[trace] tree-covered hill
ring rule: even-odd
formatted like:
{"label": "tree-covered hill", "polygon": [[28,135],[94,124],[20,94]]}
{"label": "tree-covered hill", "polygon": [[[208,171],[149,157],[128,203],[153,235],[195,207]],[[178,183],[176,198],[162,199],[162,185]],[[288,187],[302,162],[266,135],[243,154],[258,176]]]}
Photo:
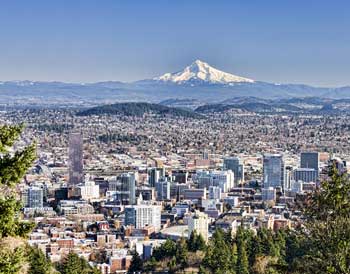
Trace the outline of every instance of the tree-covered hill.
{"label": "tree-covered hill", "polygon": [[159,115],[164,116],[169,116],[189,118],[202,118],[204,117],[190,110],[188,110],[177,108],[168,107],[163,105],[147,103],[143,102],[127,102],[125,103],[119,103],[108,105],[104,105],[95,107],[81,111],[77,113],[78,116],[101,115],[114,115],[137,116],[142,116],[145,114],[150,113]]}

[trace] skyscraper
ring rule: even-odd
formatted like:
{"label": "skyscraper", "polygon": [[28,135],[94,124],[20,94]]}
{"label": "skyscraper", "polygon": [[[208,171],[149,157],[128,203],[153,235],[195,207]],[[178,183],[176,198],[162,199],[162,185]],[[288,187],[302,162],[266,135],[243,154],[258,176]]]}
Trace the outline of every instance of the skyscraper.
{"label": "skyscraper", "polygon": [[43,206],[43,189],[39,187],[35,186],[31,186],[31,187],[24,189],[21,194],[22,198],[22,201],[24,205],[24,207],[35,208],[42,208]]}
{"label": "skyscraper", "polygon": [[164,200],[170,200],[170,188],[171,186],[170,181],[169,181],[165,178],[163,178],[156,182],[155,186],[157,194],[157,200],[161,201]]}
{"label": "skyscraper", "polygon": [[119,178],[121,183],[120,193],[121,195],[121,200],[124,202],[121,204],[131,204],[129,205],[135,204],[136,200],[136,180],[135,173],[129,172],[131,173],[125,173],[121,174]]}
{"label": "skyscraper", "polygon": [[225,170],[229,170],[233,171],[234,175],[234,179],[235,185],[236,186],[240,183],[244,182],[244,165],[240,160],[238,157],[226,157],[228,158],[224,158],[223,169]]}
{"label": "skyscraper", "polygon": [[319,169],[319,153],[317,152],[303,152],[301,153],[300,162],[300,167],[303,168],[310,168],[316,170],[317,177],[318,177]]}
{"label": "skyscraper", "polygon": [[72,185],[76,185],[83,182],[83,139],[81,133],[71,133],[69,137],[69,184]]}
{"label": "skyscraper", "polygon": [[139,205],[125,206],[125,225],[134,225],[135,228],[140,229],[151,225],[155,227],[157,231],[161,228],[161,206],[157,205],[146,204],[143,204]]}
{"label": "skyscraper", "polygon": [[285,167],[282,155],[278,154],[265,154],[263,157],[263,178],[264,188],[274,187],[273,188],[279,187],[284,188],[285,184]]}
{"label": "skyscraper", "polygon": [[153,168],[149,170],[148,169],[148,174],[149,178],[148,181],[150,186],[153,187],[154,187],[156,182],[158,182],[160,178],[165,177],[165,168]]}

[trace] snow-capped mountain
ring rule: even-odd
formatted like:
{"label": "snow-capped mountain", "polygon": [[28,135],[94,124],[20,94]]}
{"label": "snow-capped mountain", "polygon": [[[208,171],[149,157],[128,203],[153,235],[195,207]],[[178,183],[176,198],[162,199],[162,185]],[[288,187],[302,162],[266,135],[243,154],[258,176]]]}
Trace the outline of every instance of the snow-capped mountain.
{"label": "snow-capped mountain", "polygon": [[200,60],[196,60],[191,64],[180,71],[173,73],[167,73],[159,77],[153,78],[153,80],[167,82],[171,82],[180,84],[188,82],[202,81],[207,83],[216,84],[222,84],[243,83],[241,82],[248,83],[254,83],[254,80],[238,76],[222,71],[210,66],[209,64]]}
{"label": "snow-capped mountain", "polygon": [[0,106],[36,106],[93,106],[101,104],[130,101],[149,102],[160,102],[168,99],[175,100],[193,100],[205,103],[213,103],[231,99],[235,97],[256,97],[260,99],[302,98],[307,97],[342,99],[346,98],[350,99],[350,86],[337,88],[324,88],[293,84],[276,84],[253,80],[221,71],[200,60],[197,60],[177,73],[167,73],[159,77],[128,83],[113,81],[90,83],[41,82],[25,81],[0,81]]}

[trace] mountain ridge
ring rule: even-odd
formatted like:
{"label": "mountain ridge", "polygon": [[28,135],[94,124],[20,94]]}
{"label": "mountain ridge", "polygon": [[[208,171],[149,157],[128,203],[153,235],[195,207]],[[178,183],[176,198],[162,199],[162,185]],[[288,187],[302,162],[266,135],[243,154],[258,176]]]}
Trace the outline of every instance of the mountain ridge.
{"label": "mountain ridge", "polygon": [[68,107],[75,106],[95,106],[101,104],[109,104],[128,101],[157,103],[169,99],[191,99],[200,101],[204,103],[216,103],[236,97],[255,97],[263,99],[280,99],[313,97],[337,99],[350,99],[350,86],[335,88],[317,87],[301,84],[279,84],[253,80],[221,71],[200,60],[197,60],[179,72],[164,74],[158,77],[127,83],[116,81],[105,81],[93,83],[68,83],[56,81],[49,82],[39,81],[0,81],[0,105],[13,106],[56,106]]}

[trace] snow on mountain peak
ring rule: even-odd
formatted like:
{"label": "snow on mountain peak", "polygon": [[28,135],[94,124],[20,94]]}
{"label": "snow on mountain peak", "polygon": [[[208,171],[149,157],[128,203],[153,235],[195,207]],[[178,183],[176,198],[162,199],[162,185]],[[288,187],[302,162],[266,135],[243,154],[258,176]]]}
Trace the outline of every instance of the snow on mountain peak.
{"label": "snow on mountain peak", "polygon": [[247,82],[251,83],[255,81],[253,80],[228,73],[219,70],[212,67],[207,63],[200,60],[196,60],[190,65],[186,67],[181,71],[174,73],[167,73],[159,77],[154,78],[154,80],[162,81],[166,82],[183,83],[192,80],[201,80],[205,82],[219,84],[226,84],[243,82]]}

